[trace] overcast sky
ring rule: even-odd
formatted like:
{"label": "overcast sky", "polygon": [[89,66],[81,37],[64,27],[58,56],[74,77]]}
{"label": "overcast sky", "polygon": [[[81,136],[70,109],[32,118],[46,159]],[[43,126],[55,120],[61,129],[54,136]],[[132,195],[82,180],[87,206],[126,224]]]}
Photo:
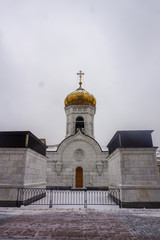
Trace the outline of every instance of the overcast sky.
{"label": "overcast sky", "polygon": [[153,137],[154,146],[160,146],[160,0],[0,0],[0,107],[1,111],[0,126],[1,131],[29,130],[39,138],[46,138],[47,144],[58,144],[65,138],[66,124],[66,118],[64,110],[64,100],[67,95],[78,87],[79,78],[76,74],[80,69],[85,73],[82,86],[97,98],[97,108],[95,118],[95,138],[102,146],[106,146],[117,130],[154,130]]}

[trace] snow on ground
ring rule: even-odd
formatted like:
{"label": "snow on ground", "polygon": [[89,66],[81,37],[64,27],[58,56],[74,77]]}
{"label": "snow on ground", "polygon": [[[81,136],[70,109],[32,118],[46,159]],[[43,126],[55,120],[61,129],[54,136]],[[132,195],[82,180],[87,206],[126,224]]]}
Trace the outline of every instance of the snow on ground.
{"label": "snow on ground", "polygon": [[153,216],[154,217],[160,217],[160,209],[127,209],[125,208],[121,209],[116,205],[91,206],[86,208],[85,208],[82,206],[77,206],[79,205],[73,206],[53,206],[53,208],[49,208],[48,206],[35,206],[31,205],[29,206],[22,206],[19,208],[0,208],[0,214],[11,215],[15,215],[28,214],[35,215],[44,213],[49,212],[75,212],[81,214],[85,214],[89,212],[108,212],[113,213],[111,212],[122,214],[126,213],[130,213],[134,215],[149,217]]}

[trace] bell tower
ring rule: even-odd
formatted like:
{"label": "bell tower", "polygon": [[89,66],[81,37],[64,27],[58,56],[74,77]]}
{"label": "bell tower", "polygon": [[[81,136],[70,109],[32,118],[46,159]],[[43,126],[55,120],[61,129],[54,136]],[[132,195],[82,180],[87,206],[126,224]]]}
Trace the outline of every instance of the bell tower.
{"label": "bell tower", "polygon": [[80,129],[82,133],[91,137],[94,138],[94,117],[96,110],[96,100],[94,96],[86,91],[81,87],[82,85],[82,75],[84,75],[84,72],[83,74],[81,70],[80,72],[76,74],[79,75],[80,79],[79,84],[79,88],[77,89],[73,92],[67,95],[64,102],[65,103],[66,123],[66,137],[70,136],[74,134]]}

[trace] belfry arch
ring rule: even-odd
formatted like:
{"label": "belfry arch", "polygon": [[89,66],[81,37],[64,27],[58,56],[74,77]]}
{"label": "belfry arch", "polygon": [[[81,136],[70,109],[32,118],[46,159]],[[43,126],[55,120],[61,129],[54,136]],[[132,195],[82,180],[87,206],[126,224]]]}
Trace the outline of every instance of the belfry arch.
{"label": "belfry arch", "polygon": [[77,132],[80,128],[83,133],[84,131],[84,118],[80,116],[76,118],[75,128],[75,132]]}

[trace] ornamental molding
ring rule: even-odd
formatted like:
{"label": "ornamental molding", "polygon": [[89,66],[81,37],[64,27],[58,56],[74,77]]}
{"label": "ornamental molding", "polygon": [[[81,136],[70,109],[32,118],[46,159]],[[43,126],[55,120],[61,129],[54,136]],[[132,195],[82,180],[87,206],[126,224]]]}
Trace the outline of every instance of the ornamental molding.
{"label": "ornamental molding", "polygon": [[100,162],[97,162],[96,165],[98,174],[99,174],[100,177],[101,175],[103,170],[103,166],[104,164]]}
{"label": "ornamental molding", "polygon": [[78,149],[74,151],[74,157],[76,161],[82,161],[84,158],[85,154],[83,150],[82,149]]}
{"label": "ornamental molding", "polygon": [[56,169],[58,177],[59,176],[62,170],[63,163],[59,162],[56,163]]}

